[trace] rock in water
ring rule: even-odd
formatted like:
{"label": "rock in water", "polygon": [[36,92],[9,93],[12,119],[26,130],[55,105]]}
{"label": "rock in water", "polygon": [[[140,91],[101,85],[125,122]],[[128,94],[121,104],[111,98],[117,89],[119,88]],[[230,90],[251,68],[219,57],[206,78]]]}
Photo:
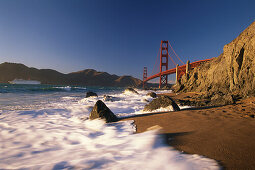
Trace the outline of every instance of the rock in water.
{"label": "rock in water", "polygon": [[152,96],[150,97],[156,98],[157,96],[157,94],[153,92],[149,92],[148,94],[147,92],[147,96]]}
{"label": "rock in water", "polygon": [[112,96],[104,95],[104,101],[113,101],[113,100]]}
{"label": "rock in water", "polygon": [[149,104],[145,105],[144,110],[145,111],[152,111],[160,108],[164,108],[170,106],[172,106],[174,112],[175,111],[180,111],[180,109],[178,105],[174,102],[174,100],[167,96],[161,96],[157,98],[152,100]]}
{"label": "rock in water", "polygon": [[96,96],[97,98],[98,95],[96,93],[92,92],[87,92],[86,95],[86,99],[87,97]]}
{"label": "rock in water", "polygon": [[146,99],[142,99],[142,102],[148,102],[150,101]]}
{"label": "rock in water", "polygon": [[111,101],[112,102],[122,100],[118,97],[116,97],[105,95],[104,96],[103,100],[106,101]]}
{"label": "rock in water", "polygon": [[98,100],[94,106],[90,114],[89,119],[93,120],[94,119],[100,118],[105,120],[108,124],[110,122],[114,122],[118,121],[118,119],[110,109],[100,100]]}
{"label": "rock in water", "polygon": [[132,88],[127,88],[127,90],[126,88],[124,92],[127,93],[125,92],[129,93],[132,93],[139,94],[137,91]]}

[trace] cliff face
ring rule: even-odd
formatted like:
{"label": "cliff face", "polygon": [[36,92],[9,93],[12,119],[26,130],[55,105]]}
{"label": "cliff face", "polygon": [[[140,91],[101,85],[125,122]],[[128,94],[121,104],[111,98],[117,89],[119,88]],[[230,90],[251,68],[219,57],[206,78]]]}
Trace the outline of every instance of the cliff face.
{"label": "cliff face", "polygon": [[238,95],[244,97],[250,95],[255,95],[255,78],[254,80],[255,72],[255,21],[250,26],[241,33],[238,37],[228,44],[224,46],[223,53],[219,57],[215,58],[209,62],[203,64],[196,68],[190,72],[189,76],[186,75],[176,84],[175,89],[177,91],[190,91],[215,93],[230,94]]}
{"label": "cliff face", "polygon": [[119,87],[136,86],[140,86],[143,82],[141,80],[134,78],[130,76],[122,76],[112,75],[105,72],[98,72],[92,69],[88,69],[76,72],[65,74],[49,69],[42,69],[30,68],[22,64],[10,63],[2,63],[0,66],[0,83],[6,83],[15,79],[21,79],[28,80],[28,79],[41,81],[40,82],[43,84],[66,85],[71,85],[94,86],[114,86]]}

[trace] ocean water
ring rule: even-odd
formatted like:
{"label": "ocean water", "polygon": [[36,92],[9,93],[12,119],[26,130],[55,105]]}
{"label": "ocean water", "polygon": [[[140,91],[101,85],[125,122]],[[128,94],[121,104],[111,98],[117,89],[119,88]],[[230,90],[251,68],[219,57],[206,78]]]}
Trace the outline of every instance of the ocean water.
{"label": "ocean water", "polygon": [[[137,134],[134,133],[136,129],[133,121],[126,121],[107,124],[100,120],[87,120],[89,114],[97,100],[102,100],[118,117],[122,117],[140,114],[146,114],[142,111],[144,106],[147,102],[153,99],[145,94],[149,91],[138,90],[139,94],[128,93],[124,93],[124,88],[90,87],[65,86],[43,85],[22,85],[0,84],[0,169],[108,169],[137,169],[141,168],[148,169],[174,169],[178,170],[195,169],[220,169],[216,161],[197,155],[185,154],[166,145],[160,135],[158,130],[153,130]],[[85,98],[86,91],[92,91],[97,93],[98,97]],[[113,97],[113,101],[104,101],[103,95],[109,95]],[[172,108],[162,108],[156,111],[168,111]],[[170,92],[168,91],[160,91],[159,93]]]}

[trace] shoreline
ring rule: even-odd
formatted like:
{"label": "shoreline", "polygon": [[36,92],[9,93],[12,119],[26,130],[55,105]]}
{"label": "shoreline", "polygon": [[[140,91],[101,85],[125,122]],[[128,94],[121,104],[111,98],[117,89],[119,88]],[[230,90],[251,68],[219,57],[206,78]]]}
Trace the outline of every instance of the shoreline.
{"label": "shoreline", "polygon": [[[202,155],[215,160],[219,163],[221,167],[228,169],[255,169],[255,135],[254,131],[255,127],[255,120],[254,116],[255,110],[255,96],[235,102],[237,104],[213,107],[195,107],[175,112],[153,113],[124,118],[121,120],[134,120],[137,130],[137,134],[145,131],[149,128],[157,125],[162,127],[162,133],[166,139],[166,143],[178,150],[191,154],[195,154]],[[177,94],[173,93],[165,94],[170,96],[175,100],[184,98],[192,93],[183,93]]]}

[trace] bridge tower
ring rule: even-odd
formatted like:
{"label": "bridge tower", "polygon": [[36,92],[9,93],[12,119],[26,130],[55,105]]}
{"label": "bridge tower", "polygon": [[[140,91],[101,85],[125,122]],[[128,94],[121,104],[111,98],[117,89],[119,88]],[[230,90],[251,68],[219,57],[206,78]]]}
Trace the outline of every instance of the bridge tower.
{"label": "bridge tower", "polygon": [[145,82],[146,84],[145,80],[147,79],[147,67],[144,67],[143,78],[143,88],[145,88]]}
{"label": "bridge tower", "polygon": [[168,41],[161,41],[160,60],[160,75],[159,88],[161,88],[165,86],[167,86],[168,80],[168,75],[162,75],[161,73],[164,71],[168,70]]}

